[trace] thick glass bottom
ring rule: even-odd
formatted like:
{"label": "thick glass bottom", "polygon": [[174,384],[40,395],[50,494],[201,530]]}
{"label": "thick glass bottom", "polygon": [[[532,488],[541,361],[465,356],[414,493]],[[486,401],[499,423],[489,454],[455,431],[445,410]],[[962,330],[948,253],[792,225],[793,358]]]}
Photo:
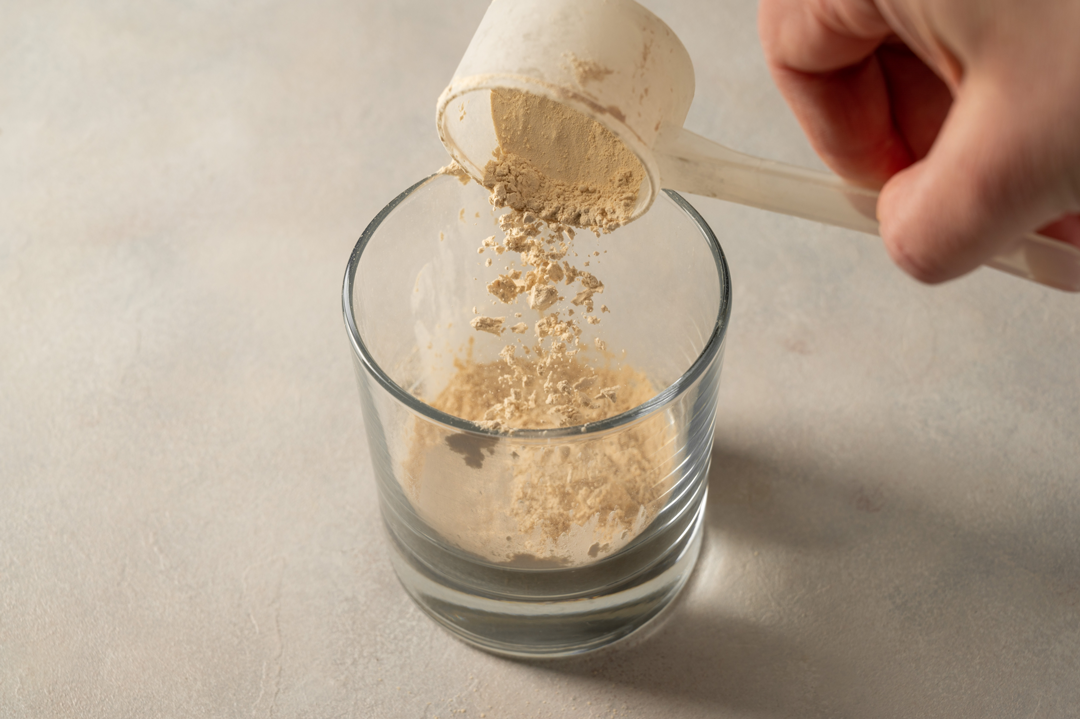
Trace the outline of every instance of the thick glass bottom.
{"label": "thick glass bottom", "polygon": [[691,573],[700,551],[706,491],[699,491],[685,511],[645,542],[631,544],[612,558],[586,567],[543,570],[502,569],[488,565],[477,572],[461,572],[462,556],[437,556],[442,553],[430,545],[425,552],[416,552],[416,536],[401,536],[389,522],[394,570],[406,590],[425,612],[463,641],[493,653],[523,658],[564,657],[599,649],[630,635],[655,617],[676,597]]}

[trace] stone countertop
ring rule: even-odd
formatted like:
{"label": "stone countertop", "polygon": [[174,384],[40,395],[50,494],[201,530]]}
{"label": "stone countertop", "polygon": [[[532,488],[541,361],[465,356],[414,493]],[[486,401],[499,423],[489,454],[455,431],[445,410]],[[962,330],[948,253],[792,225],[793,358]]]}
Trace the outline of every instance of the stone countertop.
{"label": "stone countertop", "polygon": [[[399,191],[445,162],[434,128],[434,105],[483,14],[485,1],[211,2],[8,2],[0,31],[0,717],[800,717],[1061,717],[1080,707],[1080,325],[1080,299],[986,270],[941,287],[922,287],[896,270],[874,238],[711,200],[690,198],[720,235],[734,274],[734,311],[721,390],[703,556],[686,590],[656,626],[597,655],[541,664],[500,659],[456,642],[408,601],[389,565],[340,307],[340,282],[350,249],[368,220]],[[696,63],[698,92],[687,127],[746,152],[820,168],[767,76],[757,43],[753,0],[673,2],[646,2],[682,37]]]}

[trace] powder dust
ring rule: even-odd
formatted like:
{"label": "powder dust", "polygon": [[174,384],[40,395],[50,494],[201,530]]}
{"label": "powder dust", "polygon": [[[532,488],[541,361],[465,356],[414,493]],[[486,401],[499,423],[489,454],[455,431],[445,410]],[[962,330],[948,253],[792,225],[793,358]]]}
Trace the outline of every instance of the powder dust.
{"label": "powder dust", "polygon": [[572,70],[579,85],[583,86],[589,83],[601,81],[609,75],[613,74],[613,70],[591,60],[580,58],[570,51],[563,54],[566,62],[563,66],[568,66]]}
{"label": "powder dust", "polygon": [[[609,232],[630,220],[644,175],[639,162],[607,129],[590,119],[549,100],[521,92],[496,90],[491,93],[492,118],[499,144],[484,170],[483,184],[494,207],[508,209],[498,220],[502,236],[481,239],[478,253],[510,264],[486,287],[496,304],[507,306],[504,316],[476,316],[470,321],[474,330],[508,338],[497,360],[477,362],[469,351],[455,360],[455,373],[436,398],[423,398],[435,408],[501,434],[488,439],[445,430],[417,421],[412,454],[405,466],[405,488],[422,516],[452,542],[490,560],[521,565],[581,565],[616,551],[640,533],[659,509],[675,471],[670,423],[664,414],[589,440],[515,440],[515,430],[583,426],[626,412],[655,396],[656,389],[644,374],[617,360],[601,338],[584,343],[580,322],[598,326],[597,302],[606,287],[600,278],[578,266],[572,247],[576,231]],[[439,171],[469,181],[463,170],[453,163]]]}

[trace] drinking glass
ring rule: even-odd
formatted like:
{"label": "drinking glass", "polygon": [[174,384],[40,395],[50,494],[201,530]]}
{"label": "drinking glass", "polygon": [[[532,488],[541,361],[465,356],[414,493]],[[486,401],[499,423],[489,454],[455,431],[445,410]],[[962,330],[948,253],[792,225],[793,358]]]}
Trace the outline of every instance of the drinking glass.
{"label": "drinking glass", "polygon": [[[653,398],[616,416],[578,426],[499,432],[431,407],[463,361],[495,362],[508,339],[472,329],[474,312],[495,313],[486,287],[513,259],[512,254],[477,254],[483,238],[502,234],[484,188],[437,174],[405,190],[378,214],[359,238],[348,263],[343,286],[343,309],[354,358],[366,434],[395,571],[406,591],[425,612],[461,639],[492,652],[521,657],[562,657],[604,647],[641,627],[671,602],[688,578],[699,553],[721,364],[731,305],[730,275],[719,241],[700,215],[679,195],[666,191],[643,217],[604,236],[579,231],[571,244],[572,262],[602,278],[603,319],[597,326],[582,322],[584,343],[603,338],[607,363],[636,370],[652,384]],[[617,497],[620,511],[592,510],[597,496]]]}

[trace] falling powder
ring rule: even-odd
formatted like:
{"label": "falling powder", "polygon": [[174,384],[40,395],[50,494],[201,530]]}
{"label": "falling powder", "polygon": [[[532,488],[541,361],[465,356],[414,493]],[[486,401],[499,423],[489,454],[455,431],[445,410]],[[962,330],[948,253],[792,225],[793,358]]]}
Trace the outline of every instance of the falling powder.
{"label": "falling powder", "polygon": [[[578,229],[604,235],[630,219],[644,175],[637,160],[603,126],[550,100],[514,91],[492,91],[492,116],[499,145],[484,171],[483,183],[495,208],[508,208],[498,219],[503,236],[483,238],[477,251],[516,254],[518,267],[510,268],[486,286],[494,301],[521,318],[526,306],[536,319],[506,327],[505,316],[477,316],[470,321],[476,330],[501,336],[506,328],[514,335],[534,334],[530,345],[516,338],[504,347],[497,361],[477,362],[470,351],[455,361],[456,372],[437,396],[426,400],[435,408],[505,435],[485,438],[436,430],[417,421],[406,489],[426,519],[456,545],[494,561],[523,565],[579,565],[613,553],[639,534],[656,514],[670,485],[675,465],[669,420],[663,413],[585,441],[515,442],[515,430],[584,426],[624,413],[654,397],[656,389],[644,374],[617,361],[600,338],[585,344],[573,308],[580,308],[590,326],[601,322],[593,313],[596,299],[606,289],[600,278],[574,265],[572,247]],[[447,450],[463,458],[473,475],[433,470]],[[470,517],[449,513],[433,497],[469,497]],[[502,491],[477,488],[476,470],[506,475]],[[453,163],[439,172],[462,178],[466,173]]]}

